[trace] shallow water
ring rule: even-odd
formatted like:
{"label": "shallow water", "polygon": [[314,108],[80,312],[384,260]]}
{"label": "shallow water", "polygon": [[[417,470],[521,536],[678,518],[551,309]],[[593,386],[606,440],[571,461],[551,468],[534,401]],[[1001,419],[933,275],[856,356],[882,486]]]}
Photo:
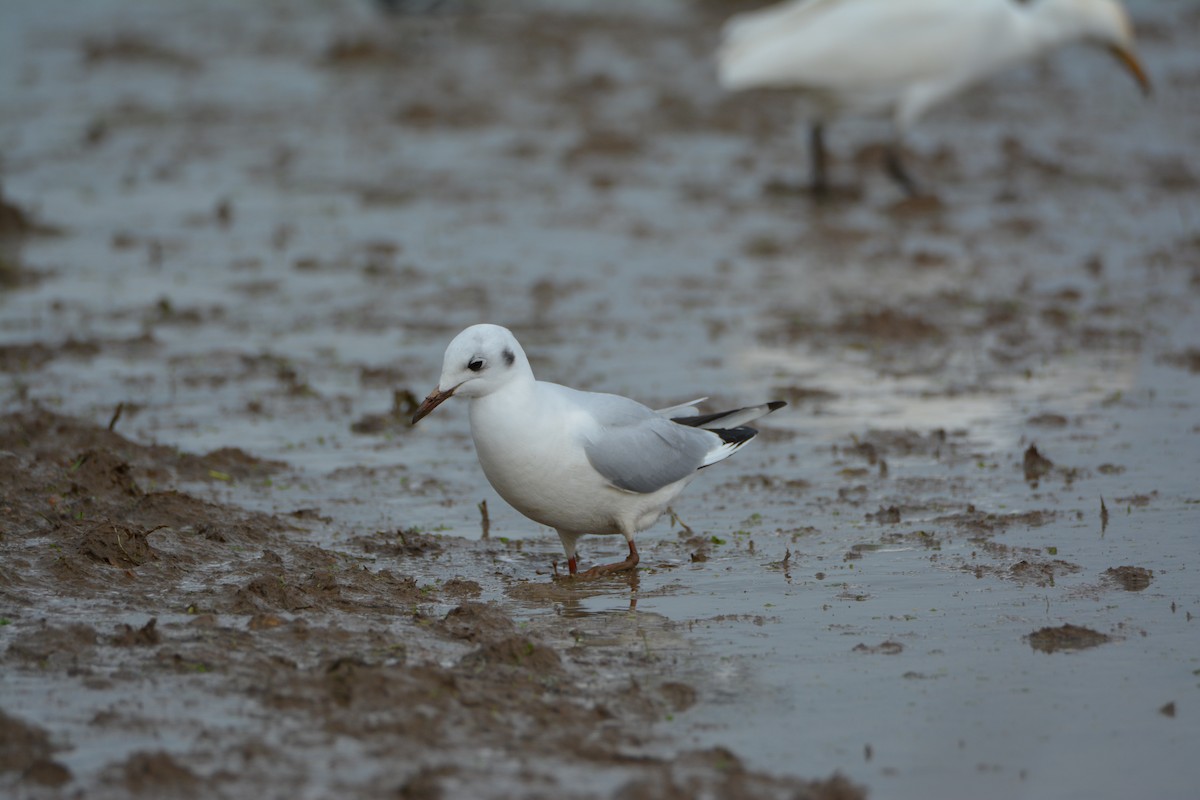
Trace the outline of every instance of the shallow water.
{"label": "shallow water", "polygon": [[[706,62],[717,22],[682,4],[644,15],[421,17],[377,21],[367,6],[312,4],[287,14],[233,4],[145,6],[116,1],[67,15],[60,4],[4,4],[4,194],[62,233],[25,241],[13,259],[37,281],[0,294],[0,344],[60,347],[47,362],[6,375],[4,407],[35,402],[103,423],[123,401],[122,433],[197,453],[233,445],[292,469],[269,485],[214,481],[192,487],[202,495],[276,513],[315,508],[327,520],[305,526],[314,543],[337,549],[352,535],[411,528],[477,539],[480,500],[488,500],[492,539],[513,542],[490,571],[454,553],[424,567],[423,579],[466,575],[535,626],[563,614],[636,642],[697,689],[698,703],[658,724],[669,743],[727,746],[756,769],[814,777],[840,771],[884,798],[1186,796],[1197,783],[1200,594],[1195,579],[1200,429],[1194,349],[1200,346],[1200,180],[1189,165],[1200,130],[1200,62],[1191,44],[1200,19],[1187,3],[1132,3],[1158,96],[1147,103],[1107,61],[1079,50],[1005,76],[934,115],[912,138],[916,170],[939,191],[940,208],[901,203],[865,146],[885,135],[876,123],[846,123],[835,138],[839,180],[861,184],[862,198],[823,206],[763,189],[773,178],[798,179],[805,154],[784,100],[721,98]],[[702,540],[689,540],[665,520],[638,539],[645,558],[635,590],[617,580],[568,601],[521,597],[514,587],[547,581],[558,538],[509,510],[487,485],[473,457],[463,405],[450,403],[412,430],[401,413],[364,435],[350,425],[390,410],[397,388],[421,397],[437,380],[443,347],[459,328],[484,319],[513,327],[542,378],[664,405],[711,394],[713,404],[789,399],[754,446],[692,485],[675,510]],[[1025,637],[1066,622],[1111,635],[1110,643],[1077,652],[1037,652]],[[1154,571],[1148,589],[1125,592],[1104,571],[1129,565]],[[1056,467],[1035,483],[1025,480],[1021,457],[1032,442]],[[619,539],[584,539],[586,560],[619,556]],[[161,46],[162,52],[102,48],[121,32]],[[331,58],[331,44],[363,40],[377,48],[360,57]],[[90,355],[73,355],[66,342],[93,344]]]}

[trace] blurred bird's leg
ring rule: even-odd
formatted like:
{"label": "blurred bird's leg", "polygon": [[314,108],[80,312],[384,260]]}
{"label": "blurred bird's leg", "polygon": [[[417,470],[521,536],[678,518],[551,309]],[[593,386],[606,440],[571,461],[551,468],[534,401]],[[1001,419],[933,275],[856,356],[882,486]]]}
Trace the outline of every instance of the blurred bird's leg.
{"label": "blurred bird's leg", "polygon": [[905,166],[903,162],[900,143],[897,141],[890,144],[887,148],[885,158],[885,168],[888,174],[905,192],[910,197],[916,197],[922,193],[919,186]]}
{"label": "blurred bird's leg", "polygon": [[640,559],[633,538],[628,538],[629,554],[624,561],[605,565],[601,565],[593,567],[582,573],[577,574],[579,578],[590,578],[617,572],[627,571],[636,569]]}
{"label": "blurred bird's leg", "polygon": [[827,153],[824,140],[823,123],[817,122],[810,125],[810,149],[811,183],[810,189],[813,195],[818,198],[828,197],[829,192],[829,186],[827,170]]}

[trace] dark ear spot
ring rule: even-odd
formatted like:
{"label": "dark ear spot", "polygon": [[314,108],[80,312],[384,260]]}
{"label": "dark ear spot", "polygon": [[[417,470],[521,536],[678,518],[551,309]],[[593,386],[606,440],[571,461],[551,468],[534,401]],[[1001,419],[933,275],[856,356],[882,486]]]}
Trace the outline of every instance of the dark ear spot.
{"label": "dark ear spot", "polygon": [[507,366],[512,366],[515,360],[515,355],[511,349],[505,348],[502,355]]}

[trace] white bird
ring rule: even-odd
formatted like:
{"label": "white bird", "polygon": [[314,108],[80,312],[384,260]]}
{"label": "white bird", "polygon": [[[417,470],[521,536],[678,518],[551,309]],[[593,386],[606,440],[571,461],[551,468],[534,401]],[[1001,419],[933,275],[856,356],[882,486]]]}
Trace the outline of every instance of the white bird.
{"label": "white bird", "polygon": [[570,575],[577,575],[576,542],[584,534],[621,534],[627,541],[630,555],[622,562],[591,568],[584,576],[634,569],[640,560],[632,537],[654,523],[700,470],[727,458],[758,434],[744,425],[785,405],[777,402],[702,416],[693,407],[699,400],[657,411],[618,395],[582,391],[535,379],[523,348],[507,328],[480,323],[464,330],[448,344],[438,385],[419,406],[411,422],[416,423],[453,395],[469,398],[469,421],[478,459],[489,482],[504,500],[530,519],[556,529],[564,546]]}
{"label": "white bird", "polygon": [[828,190],[823,127],[844,115],[890,115],[895,129],[886,164],[890,174],[911,195],[918,189],[899,159],[899,140],[928,110],[1000,71],[1076,41],[1106,46],[1128,69],[1147,94],[1151,84],[1135,54],[1133,27],[1118,0],[794,0],[733,17],[726,23],[717,57],[721,87],[731,91],[759,88],[797,89],[811,104],[810,152],[814,193]]}

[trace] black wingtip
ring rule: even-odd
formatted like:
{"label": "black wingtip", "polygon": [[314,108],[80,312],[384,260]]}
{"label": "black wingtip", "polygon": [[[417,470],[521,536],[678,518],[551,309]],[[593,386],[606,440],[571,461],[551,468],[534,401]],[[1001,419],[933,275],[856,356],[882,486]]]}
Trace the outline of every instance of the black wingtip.
{"label": "black wingtip", "polygon": [[[737,414],[750,408],[760,409],[761,405],[752,407],[742,408],[707,414],[677,417],[671,417],[672,421],[685,426],[715,430],[707,427],[710,423],[717,423],[721,420]],[[771,401],[765,404],[767,411],[757,416],[761,417],[773,412],[788,404],[783,401]]]}
{"label": "black wingtip", "polygon": [[711,432],[719,436],[723,442],[729,444],[740,445],[754,438],[759,433],[756,429],[745,426],[726,429],[707,429]]}

